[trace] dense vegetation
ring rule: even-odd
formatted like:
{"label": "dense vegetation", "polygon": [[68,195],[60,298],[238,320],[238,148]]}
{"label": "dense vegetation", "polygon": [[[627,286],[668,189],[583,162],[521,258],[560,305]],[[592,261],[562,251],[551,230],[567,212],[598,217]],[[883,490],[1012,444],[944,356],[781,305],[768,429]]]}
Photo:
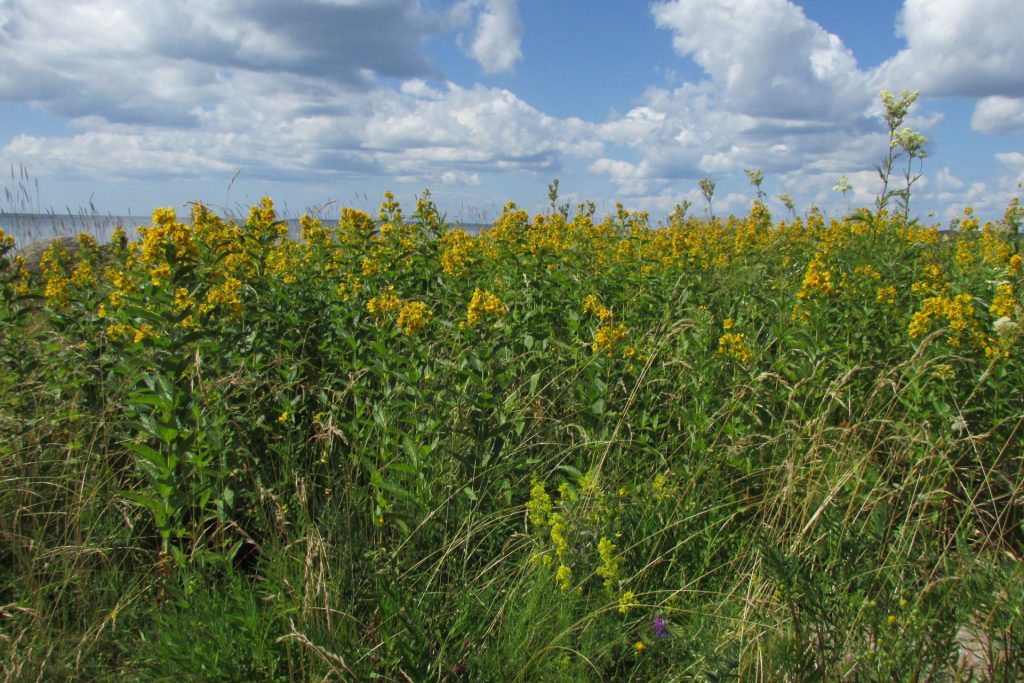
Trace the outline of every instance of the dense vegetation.
{"label": "dense vegetation", "polygon": [[187,223],[161,209],[134,242],[121,233],[107,246],[81,234],[73,251],[56,241],[33,268],[0,233],[0,658],[4,680],[388,680],[392,681],[803,680],[1019,680],[1024,674],[1024,619],[1022,262],[1017,204],[983,227],[969,210],[949,234],[909,219],[909,185],[840,220],[771,216],[759,191],[747,217],[689,218],[682,206],[662,226],[626,209],[598,219],[592,205],[558,206],[532,217],[512,204],[479,236],[447,225],[425,192],[410,216],[388,195],[376,217],[346,208],[336,227],[304,217],[301,240],[289,239],[266,199],[243,221],[224,220],[198,204]]}

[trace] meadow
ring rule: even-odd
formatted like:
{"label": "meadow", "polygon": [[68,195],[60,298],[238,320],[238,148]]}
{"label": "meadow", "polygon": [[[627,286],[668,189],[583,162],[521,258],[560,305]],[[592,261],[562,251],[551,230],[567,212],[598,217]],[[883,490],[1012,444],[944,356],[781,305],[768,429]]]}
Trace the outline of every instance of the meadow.
{"label": "meadow", "polygon": [[714,217],[710,181],[704,216],[683,205],[661,222],[623,208],[599,218],[593,204],[561,205],[553,183],[549,211],[533,216],[510,202],[492,226],[475,235],[448,224],[425,191],[408,214],[387,194],[376,216],[345,208],[336,226],[304,216],[301,239],[291,239],[267,197],[243,220],[226,220],[199,203],[185,220],[165,208],[132,241],[121,231],[106,245],[83,233],[73,247],[57,240],[34,265],[0,232],[0,670],[4,680],[364,681],[1019,680],[1024,676],[1024,501],[1021,207],[1014,197],[1002,220],[981,223],[969,209],[949,232],[913,220],[908,203],[924,141],[902,131],[905,99],[887,101],[892,151],[878,167],[885,187],[875,206],[829,220],[818,211],[772,217],[756,171],[748,215]]}

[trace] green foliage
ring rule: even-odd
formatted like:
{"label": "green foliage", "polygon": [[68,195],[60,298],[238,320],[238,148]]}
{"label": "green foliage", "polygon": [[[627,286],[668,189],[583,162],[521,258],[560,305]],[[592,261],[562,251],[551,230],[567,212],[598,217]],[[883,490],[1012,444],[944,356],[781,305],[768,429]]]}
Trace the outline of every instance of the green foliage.
{"label": "green foliage", "polygon": [[[749,172],[758,196],[748,216],[711,217],[712,182],[702,183],[709,219],[687,217],[684,203],[659,228],[620,205],[603,219],[585,202],[572,217],[551,183],[549,212],[533,217],[509,203],[495,224],[475,237],[449,225],[425,191],[410,216],[387,194],[376,217],[345,208],[336,227],[304,217],[301,240],[289,239],[266,199],[239,225],[198,206],[187,224],[162,209],[139,239],[49,253],[38,273],[28,273],[4,245],[0,262],[0,649],[4,680],[511,680],[1014,680],[1022,675],[1024,616],[1021,569],[1022,267],[1012,205],[1004,224],[982,225],[967,211],[956,234],[944,235],[880,204],[828,223],[818,211],[774,223],[763,203],[760,172]],[[889,101],[893,154],[921,161],[921,143],[897,131],[913,99]]]}

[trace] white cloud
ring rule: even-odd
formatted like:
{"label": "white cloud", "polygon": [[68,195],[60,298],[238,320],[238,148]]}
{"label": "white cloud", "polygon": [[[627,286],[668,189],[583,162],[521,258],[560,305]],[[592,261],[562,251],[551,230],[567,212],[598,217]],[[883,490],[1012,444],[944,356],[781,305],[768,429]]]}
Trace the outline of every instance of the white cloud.
{"label": "white cloud", "polygon": [[875,94],[849,49],[786,0],[675,0],[655,4],[651,10],[658,26],[671,31],[675,49],[701,66],[709,78],[699,83],[686,83],[674,89],[649,88],[634,109],[597,127],[600,140],[629,148],[628,160],[618,160],[609,155],[590,166],[590,171],[608,176],[622,193],[648,193],[651,188],[685,178],[687,182],[706,174],[717,175],[737,173],[747,168],[759,168],[770,174],[783,175],[798,171],[827,174],[833,178],[852,169],[868,167],[885,151],[879,118],[872,110]]}
{"label": "white cloud", "polygon": [[1019,188],[1024,181],[1024,154],[1017,152],[1006,152],[1004,153],[995,153],[995,158],[1007,171],[1009,175],[1004,178],[1002,185],[1003,189],[1009,191]]}
{"label": "white cloud", "polygon": [[564,155],[590,157],[600,152],[600,144],[592,140],[592,126],[578,119],[559,119],[542,114],[506,90],[480,86],[464,88],[448,83],[442,91],[415,80],[395,90],[380,88],[357,94],[343,87],[321,87],[315,96],[301,94],[301,79],[284,90],[288,96],[261,97],[274,82],[283,87],[281,79],[245,71],[222,86],[227,90],[221,102],[196,112],[194,127],[178,128],[112,123],[99,118],[87,120],[86,131],[68,138],[18,136],[3,149],[4,158],[17,159],[42,174],[79,175],[93,173],[109,177],[137,177],[141,173],[176,176],[244,168],[248,177],[355,176],[401,176],[426,182],[442,176],[442,181],[477,186],[480,172],[502,169],[557,170]]}
{"label": "white cloud", "polygon": [[1019,0],[906,0],[900,16],[900,32],[907,40],[907,47],[879,68],[877,75],[882,85],[891,89],[919,89],[927,96],[961,96],[982,97],[998,95],[1024,95],[1024,17]]}
{"label": "white cloud", "polygon": [[936,177],[936,184],[939,191],[953,191],[963,189],[964,183],[953,175],[951,170],[948,166],[938,170]]}
{"label": "white cloud", "polygon": [[[426,79],[436,74],[425,55],[423,41],[452,23],[450,15],[429,12],[416,0],[304,0],[299,7],[270,0],[227,0],[215,3],[157,0],[122,3],[111,0],[87,0],[66,7],[55,0],[0,0],[4,16],[0,23],[0,99],[24,101],[69,120],[78,133],[67,137],[20,136],[7,143],[3,156],[31,166],[35,172],[80,176],[93,172],[104,177],[175,176],[243,168],[249,178],[311,175],[404,176],[431,180],[446,172],[463,184],[476,184],[482,168],[557,169],[564,154],[596,154],[601,147],[582,120],[548,117],[504,89],[430,84]],[[520,29],[514,2],[473,2],[478,26],[474,50],[488,68],[507,68],[517,60]],[[384,77],[399,81],[395,89],[384,84]]]}
{"label": "white cloud", "polygon": [[475,173],[468,173],[460,172],[446,171],[441,174],[440,179],[441,183],[447,185],[456,185],[477,186],[481,185],[481,181],[479,175]]}
{"label": "white cloud", "polygon": [[652,9],[657,25],[672,31],[674,48],[683,56],[691,56],[706,72],[717,87],[722,103],[731,110],[751,115],[787,119],[820,120],[854,109],[862,110],[866,103],[863,77],[850,50],[838,38],[806,18],[801,9],[786,0],[722,0],[712,3],[705,0],[676,0],[655,4]]}
{"label": "white cloud", "polygon": [[971,120],[971,129],[985,133],[1024,132],[1024,98],[1013,98],[1001,96],[991,96],[983,99],[977,104]]}
{"label": "white cloud", "polygon": [[[476,13],[476,30],[469,46],[462,44],[463,50],[480,64],[485,73],[491,74],[514,71],[516,65],[522,58],[521,45],[523,29],[518,15],[517,0],[463,0],[450,11],[450,15],[457,23],[468,23]],[[465,42],[460,35],[460,44]]]}
{"label": "white cloud", "polygon": [[225,81],[244,73],[281,77],[305,95],[326,87],[342,87],[354,91],[372,89],[378,77],[406,79],[431,75],[433,68],[421,47],[427,38],[443,29],[443,17],[422,11],[415,0],[353,0],[344,4],[305,0],[300,7],[271,0],[225,0],[214,3],[150,0],[125,3],[114,0],[91,0],[70,4],[54,0],[8,1],[0,34],[0,98],[35,102],[55,114],[67,117],[98,116],[112,122],[169,125],[195,125],[194,109],[220,103],[226,97]]}

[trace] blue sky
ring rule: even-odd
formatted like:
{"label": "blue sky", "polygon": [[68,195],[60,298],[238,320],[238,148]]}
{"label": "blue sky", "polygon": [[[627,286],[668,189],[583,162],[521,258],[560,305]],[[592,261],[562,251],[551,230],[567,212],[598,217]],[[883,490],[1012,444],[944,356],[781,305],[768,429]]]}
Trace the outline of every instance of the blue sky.
{"label": "blue sky", "polygon": [[[0,163],[38,179],[40,208],[147,214],[156,206],[185,207],[194,200],[234,213],[266,193],[291,216],[319,206],[329,216],[338,203],[372,211],[389,188],[408,208],[425,187],[452,220],[491,221],[509,199],[535,212],[545,208],[548,182],[559,177],[563,199],[649,210],[656,220],[685,198],[700,207],[699,178],[716,180],[715,212],[746,212],[752,194],[743,169],[762,168],[774,210],[783,210],[774,196],[788,192],[802,211],[815,203],[831,214],[872,201],[878,185],[873,167],[887,148],[877,95],[881,89],[922,91],[907,123],[929,137],[927,160],[911,208],[928,222],[944,223],[969,203],[985,216],[998,217],[1024,177],[1024,18],[1017,0],[806,1],[770,0],[547,0],[217,0],[77,0],[0,0]],[[843,174],[854,188],[846,198],[831,190]]]}

